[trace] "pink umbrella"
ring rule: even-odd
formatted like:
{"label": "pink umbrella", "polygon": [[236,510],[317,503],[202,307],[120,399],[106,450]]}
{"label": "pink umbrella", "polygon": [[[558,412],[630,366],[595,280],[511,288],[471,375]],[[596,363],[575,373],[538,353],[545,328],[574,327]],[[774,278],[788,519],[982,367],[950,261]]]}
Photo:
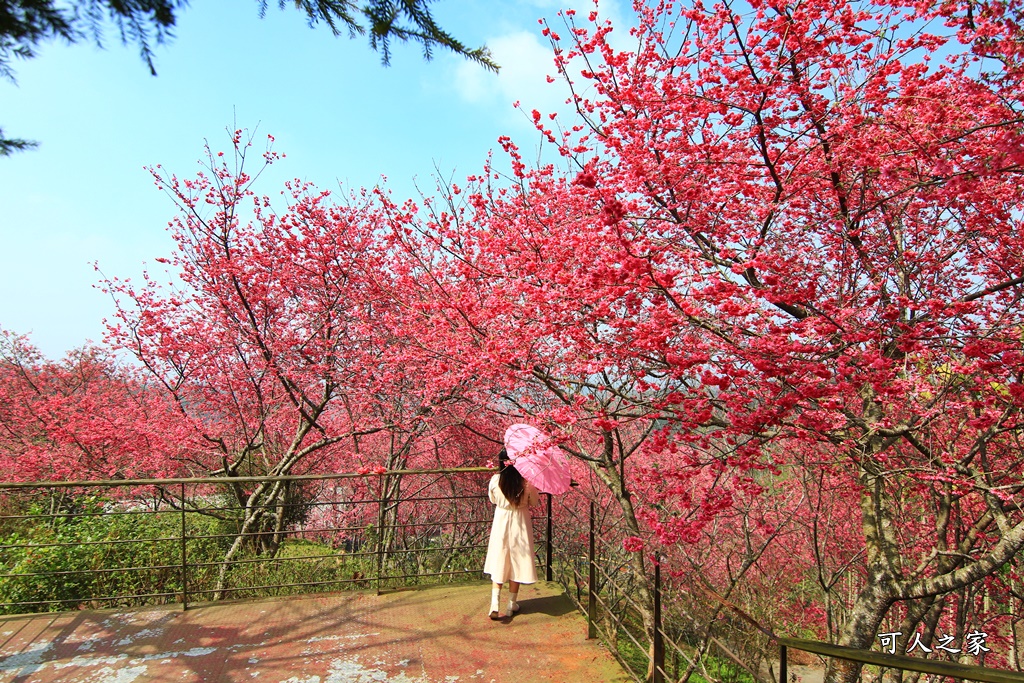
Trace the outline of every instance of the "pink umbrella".
{"label": "pink umbrella", "polygon": [[570,486],[570,475],[566,456],[557,445],[551,443],[548,436],[535,427],[525,424],[513,424],[505,432],[504,443],[508,456],[522,476],[542,492],[556,494],[564,493]]}

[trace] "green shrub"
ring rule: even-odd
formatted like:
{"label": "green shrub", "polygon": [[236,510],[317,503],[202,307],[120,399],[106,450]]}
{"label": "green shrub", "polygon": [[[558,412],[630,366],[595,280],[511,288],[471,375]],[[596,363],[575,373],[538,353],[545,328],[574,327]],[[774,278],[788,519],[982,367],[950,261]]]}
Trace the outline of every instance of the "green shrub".
{"label": "green shrub", "polygon": [[[105,509],[103,499],[89,498],[76,501],[75,515],[50,515],[38,506],[30,507],[17,529],[10,531],[0,539],[0,613],[14,613],[73,610],[84,606],[97,607],[126,606],[172,602],[181,599],[181,517],[178,511],[144,512]],[[201,537],[189,539],[186,551],[189,563],[214,561],[223,555],[227,539],[201,538],[225,533],[222,524],[210,518],[190,514],[187,518],[187,535]]]}
{"label": "green shrub", "polygon": [[370,578],[376,575],[376,560],[374,556],[361,556],[349,557],[343,552],[322,543],[298,539],[288,539],[283,542],[274,558],[260,557],[252,552],[239,556],[228,573],[226,598],[251,598],[272,595],[287,595],[370,587]]}
{"label": "green shrub", "polygon": [[[128,607],[179,602],[183,599],[181,511],[133,509],[95,497],[68,497],[59,502],[60,513],[50,513],[52,501],[37,501],[7,520],[0,532],[0,614],[74,610],[83,608]],[[395,552],[388,555],[384,569],[385,579],[378,584],[378,557],[373,551],[374,529],[366,529],[358,546],[363,552],[346,553],[325,543],[299,538],[285,539],[272,557],[262,543],[244,543],[227,570],[222,597],[232,599],[445,582],[480,578],[484,549],[448,549],[445,538],[425,539],[419,552]],[[187,602],[191,603],[214,600],[217,580],[225,555],[235,538],[238,519],[219,520],[193,511],[186,513]],[[471,573],[436,576],[431,574],[464,571]]]}

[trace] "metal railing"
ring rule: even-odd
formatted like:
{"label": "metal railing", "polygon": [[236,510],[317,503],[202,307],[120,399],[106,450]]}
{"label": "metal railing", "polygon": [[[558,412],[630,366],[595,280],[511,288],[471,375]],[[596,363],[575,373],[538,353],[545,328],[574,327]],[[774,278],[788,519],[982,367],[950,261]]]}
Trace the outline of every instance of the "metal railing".
{"label": "metal railing", "polygon": [[[431,582],[480,577],[493,511],[486,494],[487,468],[455,468],[355,474],[58,482],[0,483],[0,613],[11,614],[99,607],[180,603],[184,609],[197,602],[312,592],[350,587],[383,590]],[[546,535],[536,543],[547,578],[551,580],[551,501],[548,495]]]}
{"label": "metal railing", "polygon": [[862,650],[816,641],[779,637],[775,637],[779,645],[780,677],[781,683],[788,683],[788,649],[795,649],[862,664],[868,664],[882,667],[941,676],[957,680],[970,680],[988,683],[1024,683],[1024,673],[946,661],[888,654],[881,652]]}
{"label": "metal railing", "polygon": [[[655,565],[653,581],[637,576],[630,566],[621,546],[623,534],[613,522],[603,516],[607,509],[585,500],[581,495],[572,492],[560,502],[553,516],[558,520],[553,546],[555,550],[554,575],[582,615],[587,619],[588,638],[599,638],[636,682],[647,681],[652,662],[664,664],[664,640],[655,628],[655,639],[650,639],[642,615],[653,607],[655,624],[660,623],[660,568]],[[642,606],[637,599],[640,581],[653,588],[654,605]]]}
{"label": "metal railing", "polygon": [[[639,576],[624,558],[622,543],[625,533],[601,514],[606,511],[592,501],[572,500],[571,495],[557,509],[559,538],[554,542],[556,548],[555,575],[587,621],[588,638],[600,638],[632,678],[639,683],[660,683],[677,680],[681,674],[678,661],[666,667],[666,655],[670,653],[688,664],[694,661],[694,651],[685,649],[669,632],[683,632],[686,625],[670,624],[663,610],[663,582],[659,556],[648,557],[644,576]],[[1024,673],[945,661],[894,655],[839,646],[821,642],[781,637],[757,625],[779,648],[779,683],[789,683],[787,647],[859,663],[947,677],[956,680],[972,680],[987,683],[1024,683]],[[717,638],[709,638],[716,645],[715,654],[738,671],[742,670],[754,681],[764,680],[763,676]],[[751,618],[726,600],[709,593],[709,599],[719,601],[724,608],[738,611],[740,619],[752,623]],[[638,603],[639,582],[646,582],[651,602],[645,605]],[[650,623],[644,624],[644,611],[650,614]],[[581,509],[589,509],[583,516]]]}
{"label": "metal railing", "polygon": [[[259,597],[353,587],[380,591],[434,581],[481,576],[493,508],[485,495],[487,468],[454,468],[354,474],[62,482],[0,483],[0,610],[6,613],[56,611],[93,607],[179,603],[183,606],[229,597]],[[544,533],[535,546],[547,581],[558,580],[587,621],[588,638],[601,638],[635,681],[658,683],[678,677],[679,664],[666,668],[666,652],[691,663],[694,656],[669,635],[662,607],[663,580],[657,555],[638,576],[621,544],[625,534],[611,510],[573,492],[561,499],[555,512],[550,495],[545,496]],[[765,631],[779,647],[780,683],[788,683],[788,648],[859,663],[987,683],[1024,683],[1024,673],[853,649],[820,642],[782,637]],[[723,647],[719,653],[758,680],[747,664]],[[256,496],[257,488],[278,487],[275,496]]]}

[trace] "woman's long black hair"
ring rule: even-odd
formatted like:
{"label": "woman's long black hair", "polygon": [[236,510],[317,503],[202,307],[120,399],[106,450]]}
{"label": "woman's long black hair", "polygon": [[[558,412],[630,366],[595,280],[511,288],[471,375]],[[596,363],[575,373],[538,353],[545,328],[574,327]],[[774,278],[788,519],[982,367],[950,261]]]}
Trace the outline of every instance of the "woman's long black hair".
{"label": "woman's long black hair", "polygon": [[515,507],[519,507],[526,489],[525,480],[512,463],[505,448],[499,452],[499,487],[506,499]]}

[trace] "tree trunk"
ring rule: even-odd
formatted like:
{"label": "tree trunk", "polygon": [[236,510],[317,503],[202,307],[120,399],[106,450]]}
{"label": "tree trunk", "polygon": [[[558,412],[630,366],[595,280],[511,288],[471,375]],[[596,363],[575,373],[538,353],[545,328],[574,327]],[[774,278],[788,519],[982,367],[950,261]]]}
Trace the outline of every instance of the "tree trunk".
{"label": "tree trunk", "polygon": [[[869,582],[859,595],[842,632],[839,644],[858,649],[870,649],[875,639],[878,628],[894,601],[891,594],[891,588]],[[830,657],[827,665],[824,679],[825,683],[858,683],[862,664]]]}
{"label": "tree trunk", "polygon": [[[637,536],[641,535],[640,528],[630,494],[625,484],[623,471],[615,468],[612,456],[614,447],[610,432],[605,432],[605,462],[588,462],[594,472],[619,503],[625,524],[631,533]],[[630,552],[628,559],[629,565],[637,578],[636,587],[638,594],[632,597],[638,606],[645,633],[649,640],[647,681],[653,678],[654,634],[655,629],[654,616],[654,595],[646,579],[646,570],[643,552]]]}

